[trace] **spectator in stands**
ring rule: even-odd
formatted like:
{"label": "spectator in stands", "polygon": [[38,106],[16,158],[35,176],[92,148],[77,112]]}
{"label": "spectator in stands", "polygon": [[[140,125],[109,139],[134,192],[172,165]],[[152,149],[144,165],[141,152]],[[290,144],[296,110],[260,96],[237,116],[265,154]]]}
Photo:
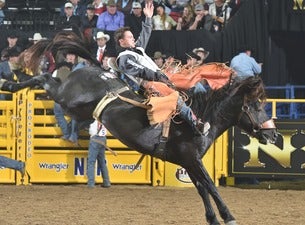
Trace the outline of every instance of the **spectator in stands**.
{"label": "spectator in stands", "polygon": [[71,4],[72,2],[73,8],[73,15],[79,16],[80,18],[84,16],[86,12],[86,5],[84,5],[79,1],[81,0],[70,0]]}
{"label": "spectator in stands", "polygon": [[18,40],[18,36],[16,32],[12,31],[13,32],[10,32],[7,38],[8,46],[4,48],[1,52],[1,61],[9,60],[8,59],[8,50],[14,47],[15,47],[17,51],[21,52],[22,51],[21,47],[17,45]]}
{"label": "spectator in stands", "polygon": [[195,15],[196,13],[195,19],[193,23],[189,28],[189,30],[204,29],[209,31],[210,30],[211,30],[212,23],[213,21],[211,16],[209,15],[208,10],[206,10],[202,4],[197,4],[195,7]]}
{"label": "spectator in stands", "polygon": [[0,0],[0,25],[2,25],[5,17],[5,15],[3,11],[3,9],[5,5],[5,0]]}
{"label": "spectator in stands", "polygon": [[95,187],[95,175],[96,171],[95,167],[96,161],[98,162],[98,166],[101,170],[101,174],[103,181],[102,185],[101,186],[105,188],[109,188],[111,185],[109,177],[108,170],[106,163],[105,155],[106,137],[107,131],[106,129],[99,121],[95,120],[90,126],[89,130],[90,138],[88,153],[87,175],[88,179],[87,185],[90,189]]}
{"label": "spectator in stands", "polygon": [[[187,59],[187,63],[183,66],[187,69],[191,69],[193,68],[201,65],[201,57],[197,55],[197,54],[192,51],[193,52],[190,52],[186,53]],[[205,87],[207,85],[205,80],[203,80],[199,82],[193,87],[193,93],[203,93],[207,91]]]}
{"label": "spectator in stands", "polygon": [[194,14],[191,6],[190,5],[186,5],[185,7],[184,5],[183,13],[181,17],[179,17],[177,25],[176,30],[188,30],[193,23],[194,21]]}
{"label": "spectator in stands", "polygon": [[187,62],[185,66],[187,68],[192,68],[200,65],[200,62],[199,62],[201,58],[196,54],[193,52],[190,52],[186,53],[187,58],[186,62]]}
{"label": "spectator in stands", "polygon": [[81,19],[81,30],[84,36],[87,40],[90,46],[93,42],[93,29],[95,29],[97,24],[98,17],[99,16],[95,15],[95,8],[93,4],[88,4],[86,8],[86,13]]}
{"label": "spectator in stands", "polygon": [[4,156],[0,156],[0,167],[4,168],[8,168],[13,169],[20,172],[22,178],[24,177],[26,170],[25,162],[19,161],[9,158],[8,158]]}
{"label": "spectator in stands", "polygon": [[[209,51],[206,51],[204,48],[200,47],[198,48],[194,48],[192,52],[199,56],[200,58],[201,59],[197,60],[199,66],[204,64],[205,59],[209,56]],[[204,79],[200,81],[200,84],[198,83],[195,85],[194,92],[206,92],[206,91],[209,87],[209,86],[206,80]]]}
{"label": "spectator in stands", "polygon": [[177,23],[178,21],[178,19],[182,16],[183,10],[186,5],[188,5],[188,0],[168,0],[164,2],[168,8],[170,8],[169,16],[171,16]]}
{"label": "spectator in stands", "polygon": [[242,46],[239,51],[239,54],[234,57],[231,61],[230,66],[235,72],[238,77],[242,79],[245,79],[251,76],[257,75],[261,73],[262,69],[262,63],[257,63],[255,59],[251,56],[252,50],[251,48],[246,46]]}
{"label": "spectator in stands", "polygon": [[[190,1],[189,3],[193,10],[194,12],[195,10],[196,5],[200,4],[203,5],[205,10],[208,10],[209,4],[207,2],[209,1],[203,0],[190,0]],[[212,4],[214,0],[210,0],[211,2]]]}
{"label": "spectator in stands", "polygon": [[204,48],[200,47],[198,48],[193,49],[193,53],[197,54],[200,58],[201,59],[197,62],[201,65],[203,64],[205,59],[209,56],[209,51],[206,51]]}
{"label": "spectator in stands", "polygon": [[81,21],[79,16],[75,15],[73,15],[73,11],[74,7],[71,2],[67,2],[66,4],[65,2],[64,9],[65,15],[60,17],[58,23],[56,27],[57,30],[70,30],[75,32],[79,35],[80,34],[80,30],[79,29],[81,26]]}
{"label": "spectator in stands", "polygon": [[[73,8],[73,15],[79,16],[80,18],[84,16],[86,12],[86,6],[79,1],[81,0],[69,0],[71,1],[67,1],[68,4],[68,2],[72,4]],[[61,11],[60,15],[63,16],[65,16],[65,6],[63,7],[61,7]]]}
{"label": "spectator in stands", "polygon": [[105,34],[101,31],[99,31],[96,36],[96,38],[97,48],[95,52],[96,52],[96,59],[100,62],[102,63],[102,60],[104,55],[107,51],[106,44],[110,39],[110,36],[107,34]]}
{"label": "spectator in stands", "polygon": [[103,31],[115,31],[119,28],[124,26],[124,14],[121,12],[117,10],[117,6],[114,0],[108,0],[107,7],[107,11],[102,13],[103,14],[99,15],[97,23],[97,28]]}
{"label": "spectator in stands", "polygon": [[125,16],[129,15],[131,13],[132,9],[133,0],[117,0],[117,7],[119,11],[123,12]]}
{"label": "spectator in stands", "polygon": [[114,55],[108,52],[106,52],[103,56],[102,61],[102,63],[101,67],[104,71],[113,73],[114,74],[117,76],[116,72],[114,71],[112,67],[110,67],[110,64],[114,62],[116,58]]}
{"label": "spectator in stands", "polygon": [[214,0],[214,3],[209,6],[209,13],[212,17],[213,19],[213,23],[210,31],[214,33],[215,32],[221,31],[223,27],[230,17],[231,8],[229,7],[227,3],[225,3],[225,0]]}
{"label": "spectator in stands", "polygon": [[153,30],[170,30],[174,28],[177,24],[173,19],[173,18],[168,15],[165,11],[165,7],[163,4],[159,4],[157,7],[157,15],[153,16],[152,20],[153,24]]}
{"label": "spectator in stands", "polygon": [[95,14],[98,16],[104,12],[106,11],[106,5],[103,0],[94,0],[92,4],[95,6]]}
{"label": "spectator in stands", "polygon": [[138,2],[133,2],[132,7],[132,13],[126,16],[125,17],[125,26],[126,26],[130,27],[131,31],[134,35],[135,39],[137,39],[138,38],[142,28],[142,22],[146,21],[145,20],[145,16],[143,13],[142,7],[140,3]]}
{"label": "spectator in stands", "polygon": [[156,51],[154,54],[153,58],[155,63],[156,63],[156,64],[160,69],[162,68],[164,63],[164,57],[166,56],[159,51]]}
{"label": "spectator in stands", "polygon": [[[6,55],[8,58],[8,59],[2,62],[0,62],[0,79],[11,81],[16,81],[17,79],[15,73],[12,71],[18,68],[19,70],[18,62],[18,58],[21,52],[20,52],[16,46],[12,48],[11,48],[7,51]],[[0,94],[0,100],[9,100],[11,99],[11,95],[4,94]]]}
{"label": "spectator in stands", "polygon": [[12,81],[16,80],[13,70],[19,68],[18,63],[18,58],[21,52],[17,47],[16,45],[15,47],[8,49],[6,55],[8,58],[9,59],[2,62],[0,62],[0,79],[4,79],[7,80]]}
{"label": "spectator in stands", "polygon": [[35,44],[40,41],[43,40],[47,40],[47,38],[45,37],[41,37],[43,36],[39,33],[34,33],[33,38],[29,38],[29,41],[33,42],[33,44]]}

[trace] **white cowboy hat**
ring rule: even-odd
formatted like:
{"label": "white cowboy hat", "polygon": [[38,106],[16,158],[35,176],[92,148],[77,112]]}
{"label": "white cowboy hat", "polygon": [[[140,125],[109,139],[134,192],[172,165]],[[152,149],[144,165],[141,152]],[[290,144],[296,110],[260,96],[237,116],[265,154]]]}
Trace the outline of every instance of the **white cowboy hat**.
{"label": "white cowboy hat", "polygon": [[193,53],[197,54],[199,52],[203,52],[204,53],[204,57],[203,60],[204,60],[209,56],[210,52],[201,47],[193,49]]}
{"label": "white cowboy hat", "polygon": [[72,3],[68,2],[66,3],[65,3],[64,7],[67,8],[74,8]]}
{"label": "white cowboy hat", "polygon": [[107,34],[102,33],[104,32],[99,31],[96,36],[96,40],[101,38],[105,38],[107,42],[108,41],[110,40],[110,36]]}
{"label": "white cowboy hat", "polygon": [[30,41],[36,41],[45,40],[48,38],[44,37],[41,37],[43,36],[39,33],[35,33],[33,36],[33,38],[29,38]]}

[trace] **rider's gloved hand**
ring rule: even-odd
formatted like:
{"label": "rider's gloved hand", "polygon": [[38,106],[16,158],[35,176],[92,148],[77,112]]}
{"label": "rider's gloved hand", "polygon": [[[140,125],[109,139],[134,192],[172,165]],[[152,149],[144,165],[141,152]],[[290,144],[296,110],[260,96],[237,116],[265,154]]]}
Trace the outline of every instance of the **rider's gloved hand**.
{"label": "rider's gloved hand", "polygon": [[168,77],[162,72],[161,71],[157,71],[156,74],[157,80],[162,82],[167,83],[167,81],[169,81]]}
{"label": "rider's gloved hand", "polygon": [[165,74],[160,71],[157,71],[158,80],[161,82],[165,83],[166,85],[167,83],[167,86],[173,89],[177,89],[176,88],[174,85]]}

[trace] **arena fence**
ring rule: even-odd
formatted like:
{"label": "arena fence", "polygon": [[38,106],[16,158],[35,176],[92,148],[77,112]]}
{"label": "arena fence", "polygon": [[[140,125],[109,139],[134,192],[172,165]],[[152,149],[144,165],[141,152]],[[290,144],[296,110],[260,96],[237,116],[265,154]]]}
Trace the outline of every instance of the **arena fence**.
{"label": "arena fence", "polygon": [[[16,160],[26,161],[26,167],[27,173],[23,181],[21,181],[20,173],[9,169],[0,169],[0,183],[30,184],[41,183],[86,183],[87,153],[89,136],[86,130],[80,130],[79,143],[81,147],[76,147],[71,143],[61,139],[62,133],[56,122],[53,112],[54,102],[48,98],[44,90],[30,90],[26,89],[14,94],[8,94],[7,100],[1,101],[0,108],[1,112],[0,119],[0,154]],[[131,172],[141,156],[136,150],[130,149],[110,134],[107,134],[107,145],[117,153],[117,157],[106,150],[107,163],[112,183],[143,184],[177,186],[192,186],[187,174],[183,168],[146,155],[140,166],[135,171]],[[216,181],[222,176],[227,174],[227,135],[224,135],[216,141],[203,159],[208,171],[212,178]],[[103,182],[100,173],[100,169],[96,167],[96,183]]]}
{"label": "arena fence", "polygon": [[[17,147],[17,130],[19,118],[17,116],[17,107],[16,94],[12,95],[1,91],[1,98],[12,98],[12,100],[1,100],[0,109],[0,155],[13,159],[22,157],[18,154]],[[16,179],[15,175],[15,171],[6,169],[0,169],[0,175],[1,183],[13,183]]]}

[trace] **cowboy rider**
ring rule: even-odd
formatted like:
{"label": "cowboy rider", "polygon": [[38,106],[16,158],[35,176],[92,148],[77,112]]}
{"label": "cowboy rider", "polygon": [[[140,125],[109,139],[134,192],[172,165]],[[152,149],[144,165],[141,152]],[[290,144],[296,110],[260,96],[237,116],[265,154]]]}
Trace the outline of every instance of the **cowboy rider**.
{"label": "cowboy rider", "polygon": [[[155,63],[154,63],[150,57],[146,55],[145,50],[151,34],[152,28],[152,18],[154,9],[152,1],[147,1],[143,10],[146,17],[145,22],[142,23],[142,30],[139,37],[137,41],[135,41],[134,37],[129,27],[124,27],[120,28],[115,32],[114,37],[118,53],[117,62],[118,68],[122,71],[129,81],[133,82],[139,86],[143,86],[143,81],[158,81],[163,83],[170,84],[170,82],[165,74],[164,75]],[[208,122],[202,124],[201,120],[196,118],[190,107],[186,106],[186,105],[180,97],[178,101],[178,106],[180,109],[180,117],[186,121],[193,129],[197,135],[207,135],[210,126]]]}

